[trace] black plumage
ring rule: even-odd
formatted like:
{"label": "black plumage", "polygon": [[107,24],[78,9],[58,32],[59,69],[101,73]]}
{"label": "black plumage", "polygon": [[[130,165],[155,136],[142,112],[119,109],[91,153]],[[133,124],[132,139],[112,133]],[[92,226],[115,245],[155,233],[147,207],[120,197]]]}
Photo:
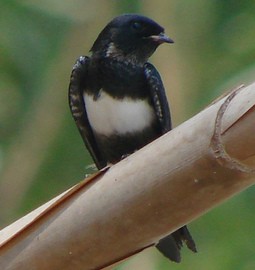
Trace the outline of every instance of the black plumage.
{"label": "black plumage", "polygon": [[[94,43],[91,50],[91,57],[81,56],[74,66],[71,77],[69,89],[69,103],[74,119],[87,148],[92,156],[97,168],[101,169],[109,163],[115,163],[154,140],[163,134],[171,130],[171,118],[163,84],[159,74],[153,65],[146,62],[160,44],[174,42],[164,34],[164,29],[154,21],[146,17],[134,14],[127,14],[115,18],[103,29]],[[191,250],[196,251],[195,244],[186,227],[183,227],[176,232],[160,240],[155,246],[166,256],[176,262],[180,261],[180,250],[183,240]]]}

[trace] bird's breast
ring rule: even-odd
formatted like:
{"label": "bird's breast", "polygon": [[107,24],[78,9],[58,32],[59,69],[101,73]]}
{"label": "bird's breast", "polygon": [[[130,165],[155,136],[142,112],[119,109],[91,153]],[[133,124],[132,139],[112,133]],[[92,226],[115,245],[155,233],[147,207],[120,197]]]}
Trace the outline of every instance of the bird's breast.
{"label": "bird's breast", "polygon": [[105,92],[101,90],[100,95],[95,101],[93,95],[88,94],[84,92],[84,101],[88,119],[92,128],[96,133],[108,136],[114,134],[123,134],[139,132],[150,126],[154,122],[156,118],[155,113],[153,107],[149,103],[147,99],[132,99],[130,98],[116,99]]}

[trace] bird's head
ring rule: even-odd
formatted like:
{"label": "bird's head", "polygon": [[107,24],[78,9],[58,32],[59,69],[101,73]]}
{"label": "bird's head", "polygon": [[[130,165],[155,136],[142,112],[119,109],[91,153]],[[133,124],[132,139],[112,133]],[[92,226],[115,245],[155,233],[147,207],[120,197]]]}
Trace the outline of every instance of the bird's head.
{"label": "bird's head", "polygon": [[112,57],[121,60],[144,64],[160,44],[165,43],[173,43],[173,40],[166,36],[162,27],[154,21],[144,16],[133,14],[125,14],[115,18],[109,23],[106,26],[99,35],[92,47],[91,50],[93,54],[98,54],[105,57]]}

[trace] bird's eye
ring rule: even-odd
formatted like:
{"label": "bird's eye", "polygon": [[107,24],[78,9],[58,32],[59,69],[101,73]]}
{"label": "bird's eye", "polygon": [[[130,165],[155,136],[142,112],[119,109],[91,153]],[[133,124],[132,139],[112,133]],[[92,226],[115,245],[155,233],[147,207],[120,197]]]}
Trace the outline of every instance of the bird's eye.
{"label": "bird's eye", "polygon": [[142,24],[139,22],[136,21],[132,23],[132,27],[136,30],[140,30],[142,28]]}

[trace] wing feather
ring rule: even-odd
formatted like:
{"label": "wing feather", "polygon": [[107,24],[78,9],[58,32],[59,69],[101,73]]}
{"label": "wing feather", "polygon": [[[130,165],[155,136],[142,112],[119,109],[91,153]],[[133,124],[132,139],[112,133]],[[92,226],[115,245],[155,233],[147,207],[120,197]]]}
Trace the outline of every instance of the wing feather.
{"label": "wing feather", "polygon": [[[170,112],[163,84],[159,74],[154,66],[149,63],[145,63],[145,75],[148,82],[149,87],[155,112],[159,120],[162,131],[162,135],[172,129]],[[196,253],[196,248],[195,243],[193,239],[186,226],[184,226],[173,233],[161,239],[156,245],[157,249],[172,261],[179,262],[181,261],[181,257],[180,250],[182,247],[183,243],[186,243],[187,247]]]}
{"label": "wing feather", "polygon": [[88,69],[89,57],[81,56],[76,62],[73,68],[71,75],[69,87],[69,104],[71,111],[73,117],[81,135],[83,140],[93,159],[98,169],[100,169],[106,166],[106,161],[102,157],[97,145],[92,129],[89,123],[87,115],[83,97],[83,93],[86,89],[87,71]]}
{"label": "wing feather", "polygon": [[163,84],[160,76],[158,72],[155,67],[151,64],[150,63],[146,63],[144,67],[144,70],[145,74],[148,84],[155,112],[160,123],[161,128],[162,130],[162,134],[166,133],[172,129],[171,121],[171,117],[168,103]]}

